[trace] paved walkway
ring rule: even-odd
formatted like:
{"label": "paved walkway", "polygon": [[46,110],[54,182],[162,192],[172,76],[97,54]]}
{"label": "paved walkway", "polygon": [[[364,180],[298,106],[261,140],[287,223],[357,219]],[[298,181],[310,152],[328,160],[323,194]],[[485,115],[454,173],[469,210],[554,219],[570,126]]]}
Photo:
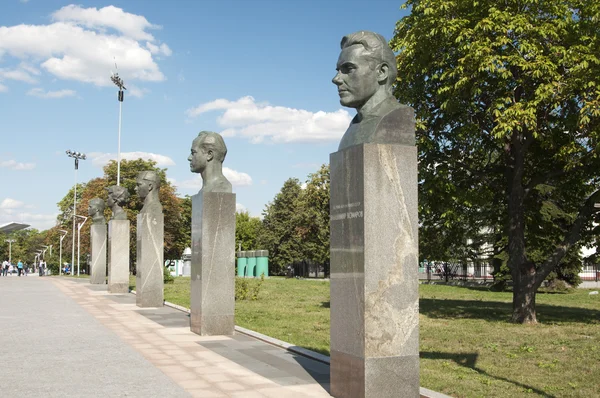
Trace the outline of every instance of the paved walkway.
{"label": "paved walkway", "polygon": [[131,294],[107,294],[106,285],[90,285],[88,279],[49,277],[9,277],[0,279],[0,354],[3,375],[0,384],[0,396],[13,397],[90,397],[95,396],[160,397],[271,397],[276,398],[299,397],[329,397],[329,366],[240,334],[230,337],[201,337],[189,331],[189,314],[168,307],[141,309],[135,305],[135,296]]}

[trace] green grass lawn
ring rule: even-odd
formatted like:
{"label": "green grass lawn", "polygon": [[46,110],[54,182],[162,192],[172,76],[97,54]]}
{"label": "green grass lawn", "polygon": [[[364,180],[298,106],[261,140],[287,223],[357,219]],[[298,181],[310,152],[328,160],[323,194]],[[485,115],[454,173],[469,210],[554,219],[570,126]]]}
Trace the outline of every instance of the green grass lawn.
{"label": "green grass lawn", "polygon": [[[437,285],[420,285],[420,325],[421,385],[455,397],[598,397],[600,374],[600,297],[582,289],[566,294],[537,294],[538,325],[515,325],[508,322],[510,318],[512,294],[492,292],[485,289]],[[329,355],[329,283],[324,281],[269,278],[264,283],[258,301],[236,301],[236,324],[299,346]],[[184,306],[189,308],[189,278],[176,278],[174,283],[165,285],[165,300]]]}

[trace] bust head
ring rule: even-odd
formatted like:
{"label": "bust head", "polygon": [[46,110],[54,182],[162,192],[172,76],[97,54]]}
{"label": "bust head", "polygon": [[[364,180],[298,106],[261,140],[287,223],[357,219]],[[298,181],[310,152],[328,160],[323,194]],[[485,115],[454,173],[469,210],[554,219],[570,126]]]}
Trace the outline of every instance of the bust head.
{"label": "bust head", "polygon": [[99,223],[105,223],[104,212],[105,207],[105,203],[102,199],[98,198],[94,198],[89,201],[88,210],[88,216],[92,217],[92,221],[94,224]]}
{"label": "bust head", "polygon": [[111,207],[115,205],[123,206],[129,199],[130,197],[128,190],[122,186],[113,185],[107,188],[108,194],[107,204]]}
{"label": "bust head", "polygon": [[203,181],[202,192],[232,192],[232,188],[231,184],[223,174],[222,169],[222,165],[227,153],[227,148],[221,135],[213,132],[203,131],[194,139],[192,144],[191,153],[187,160],[190,161],[190,171],[201,174]]}
{"label": "bust head", "polygon": [[354,108],[360,110],[372,97],[377,96],[384,98],[392,95],[392,86],[397,77],[397,71],[395,55],[382,35],[367,31],[359,31],[343,37],[341,43],[341,52],[336,66],[337,74],[331,81],[337,86],[341,105]]}
{"label": "bust head", "polygon": [[121,206],[128,202],[130,195],[128,190],[122,186],[113,185],[107,188],[108,194],[107,202],[108,206],[112,208],[112,220],[126,220],[127,216],[125,212]]}
{"label": "bust head", "polygon": [[141,171],[138,175],[135,190],[140,198],[143,200],[152,192],[158,194],[161,185],[160,176],[154,171]]}
{"label": "bust head", "polygon": [[227,153],[227,149],[222,136],[214,132],[203,131],[193,140],[191,151],[191,155],[187,158],[190,162],[190,171],[197,173],[201,173],[205,171],[209,163],[215,160],[221,164],[223,163]]}

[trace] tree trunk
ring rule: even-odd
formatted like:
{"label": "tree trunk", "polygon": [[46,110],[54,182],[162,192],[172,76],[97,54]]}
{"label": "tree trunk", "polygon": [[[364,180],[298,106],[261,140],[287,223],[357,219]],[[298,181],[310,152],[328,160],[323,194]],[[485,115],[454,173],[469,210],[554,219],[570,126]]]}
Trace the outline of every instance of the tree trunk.
{"label": "tree trunk", "polygon": [[513,282],[513,310],[512,321],[522,323],[536,323],[535,304],[535,265],[527,260],[525,245],[525,214],[523,205],[525,194],[523,182],[525,162],[525,149],[522,136],[515,132],[508,147],[508,168],[507,172],[508,180],[508,220],[509,224],[508,237],[508,266],[511,271]]}
{"label": "tree trunk", "polygon": [[529,324],[533,324],[537,323],[535,302],[538,285],[536,282],[536,272],[534,263],[520,264],[512,273],[513,279],[513,311],[511,320],[516,323]]}

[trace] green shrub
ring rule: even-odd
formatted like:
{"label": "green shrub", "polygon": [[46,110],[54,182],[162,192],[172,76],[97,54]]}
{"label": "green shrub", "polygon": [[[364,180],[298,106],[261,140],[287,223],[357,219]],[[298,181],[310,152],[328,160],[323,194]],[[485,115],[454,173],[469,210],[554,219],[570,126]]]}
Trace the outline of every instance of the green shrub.
{"label": "green shrub", "polygon": [[253,279],[238,277],[236,277],[235,282],[235,300],[257,300],[264,280],[264,275],[261,275],[261,279]]}
{"label": "green shrub", "polygon": [[168,267],[164,267],[164,271],[163,273],[164,277],[163,281],[165,282],[163,283],[173,283],[174,281],[174,277],[170,274],[170,270]]}

